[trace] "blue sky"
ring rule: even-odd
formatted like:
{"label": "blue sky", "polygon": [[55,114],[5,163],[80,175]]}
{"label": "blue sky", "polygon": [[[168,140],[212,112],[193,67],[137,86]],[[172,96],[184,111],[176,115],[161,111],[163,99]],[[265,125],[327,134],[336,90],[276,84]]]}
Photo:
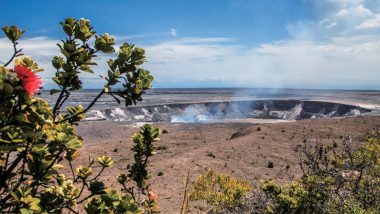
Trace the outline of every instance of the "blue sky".
{"label": "blue sky", "polygon": [[301,19],[312,19],[313,13],[313,6],[311,1],[303,0],[188,0],[165,0],[127,1],[123,0],[107,1],[94,0],[80,1],[43,1],[33,5],[25,1],[8,1],[2,4],[3,13],[0,21],[0,25],[15,24],[29,31],[27,36],[47,36],[61,39],[63,33],[58,23],[65,17],[83,17],[90,19],[98,32],[109,32],[115,35],[152,35],[140,42],[149,42],[168,39],[169,34],[163,34],[175,28],[181,37],[230,37],[239,39],[238,44],[258,44],[262,42],[269,42],[289,37],[285,26]]}
{"label": "blue sky", "polygon": [[[59,52],[55,45],[64,35],[58,23],[68,16],[78,18],[83,17],[91,20],[96,32],[103,33],[107,32],[115,36],[119,43],[132,42],[146,49],[149,62],[145,65],[156,77],[155,87],[265,87],[365,89],[380,89],[380,0],[169,0],[101,1],[97,0],[79,1],[2,1],[2,14],[0,18],[0,25],[17,25],[28,31],[23,39],[24,52],[40,62],[47,69],[43,74],[47,88],[52,86],[48,79],[53,75],[49,59]],[[10,54],[9,44],[0,37],[0,60],[5,61]],[[94,77],[84,76],[90,81],[86,86],[92,88],[101,86],[101,82]],[[100,74],[107,70],[105,63],[100,63],[95,73]],[[100,56],[99,62],[105,61],[107,57]]]}

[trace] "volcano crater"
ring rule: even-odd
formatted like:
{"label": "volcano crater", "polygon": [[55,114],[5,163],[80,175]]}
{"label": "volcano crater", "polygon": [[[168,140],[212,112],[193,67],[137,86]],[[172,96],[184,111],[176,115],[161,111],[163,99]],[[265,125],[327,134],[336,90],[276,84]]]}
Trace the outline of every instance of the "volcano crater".
{"label": "volcano crater", "polygon": [[331,102],[302,100],[249,100],[247,101],[234,101],[212,102],[169,104],[142,106],[134,106],[123,108],[119,108],[98,110],[94,110],[88,113],[87,120],[103,120],[120,121],[143,122],[163,122],[186,123],[201,123],[218,122],[226,120],[251,119],[264,119],[287,120],[287,121],[318,118],[325,118],[355,116],[372,111],[358,106]]}

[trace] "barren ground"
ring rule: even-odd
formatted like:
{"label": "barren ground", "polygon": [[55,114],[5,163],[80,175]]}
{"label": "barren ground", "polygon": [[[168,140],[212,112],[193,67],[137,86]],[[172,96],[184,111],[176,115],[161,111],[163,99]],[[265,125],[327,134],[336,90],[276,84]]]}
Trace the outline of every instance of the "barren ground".
{"label": "barren ground", "polygon": [[[155,123],[155,125],[169,132],[161,135],[161,141],[156,144],[159,148],[157,156],[153,156],[151,169],[153,178],[151,180],[152,186],[159,196],[159,203],[162,213],[179,213],[183,196],[185,176],[189,170],[192,181],[209,167],[249,181],[254,184],[263,179],[273,178],[281,182],[289,182],[292,176],[297,177],[301,174],[298,166],[299,154],[293,150],[297,145],[302,144],[305,138],[309,143],[317,140],[330,141],[350,134],[354,140],[360,140],[364,132],[371,129],[380,129],[380,116],[361,116],[352,118],[324,119],[305,120],[287,123],[264,124],[234,123],[194,124]],[[120,172],[126,172],[127,164],[133,161],[131,137],[133,133],[138,131],[138,128],[121,122],[114,122],[102,121],[100,122],[84,122],[79,125],[79,132],[85,141],[85,145],[81,150],[81,155],[76,164],[87,164],[89,155],[95,157],[102,154],[110,155],[114,160],[114,166],[106,170],[101,179],[117,188],[119,187],[115,178]],[[269,161],[274,162],[274,168],[266,168]],[[290,165],[290,170],[286,172],[286,165]],[[160,171],[163,175],[157,176]]]}

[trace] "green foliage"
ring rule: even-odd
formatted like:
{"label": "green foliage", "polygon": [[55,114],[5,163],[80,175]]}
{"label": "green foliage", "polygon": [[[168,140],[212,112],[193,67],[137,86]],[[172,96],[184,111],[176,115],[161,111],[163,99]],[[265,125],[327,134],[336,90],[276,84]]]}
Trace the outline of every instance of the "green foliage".
{"label": "green foliage", "polygon": [[15,60],[15,64],[17,65],[21,65],[28,68],[34,72],[37,73],[45,70],[41,68],[39,68],[39,65],[33,60],[29,57],[23,57],[21,58],[16,58]]}
{"label": "green foliage", "polygon": [[196,181],[192,186],[193,190],[190,194],[189,199],[192,201],[199,201],[197,200],[205,201],[209,205],[214,207],[213,211],[231,210],[242,205],[242,200],[245,195],[252,189],[251,185],[246,181],[240,180],[221,173],[219,173],[213,170],[208,170],[207,172],[199,176]]}
{"label": "green foliage", "polygon": [[313,147],[303,146],[302,150],[306,158],[301,163],[301,167],[304,172],[304,176],[288,185],[281,186],[270,180],[263,183],[262,190],[266,195],[268,199],[266,213],[357,213],[379,213],[380,207],[380,132],[375,132],[368,136],[365,144],[356,149],[351,148],[352,143],[349,137],[342,140],[343,147],[339,149],[335,142],[332,146],[320,145],[316,145]]}
{"label": "green foliage", "polygon": [[309,176],[297,181],[295,181],[288,185],[282,186],[277,184],[271,180],[265,181],[263,184],[262,189],[272,201],[268,204],[267,211],[269,213],[326,213],[324,207],[319,207],[326,202],[333,185],[331,178],[327,178],[322,180],[316,176]]}
{"label": "green foliage", "polygon": [[124,187],[122,191],[130,193],[132,196],[135,191],[135,186],[126,186],[130,181],[134,181],[136,185],[137,189],[137,194],[146,196],[147,200],[141,203],[145,203],[145,213],[155,213],[159,211],[157,203],[156,197],[151,197],[154,193],[150,188],[147,181],[152,177],[147,168],[150,165],[149,158],[157,153],[153,143],[159,140],[160,133],[160,129],[148,124],[145,124],[138,133],[134,134],[132,138],[134,145],[132,149],[134,153],[134,163],[127,166],[128,172],[127,174],[121,173],[117,178],[118,182]]}
{"label": "green foliage", "polygon": [[4,32],[10,41],[14,43],[15,42],[20,39],[20,38],[25,31],[20,30],[18,27],[14,26],[4,26],[6,27],[2,27],[3,32]]}
{"label": "green foliage", "polygon": [[115,48],[114,50],[113,45],[115,44],[115,40],[114,38],[110,36],[107,33],[101,36],[96,36],[95,44],[95,48],[98,50],[103,52],[104,53],[111,53],[115,52]]}
{"label": "green foliage", "polygon": [[153,143],[159,140],[160,130],[148,124],[147,124],[142,127],[140,132],[133,135],[133,141],[134,145],[132,149],[135,155],[134,156],[135,163],[132,165],[128,165],[128,177],[136,182],[138,188],[145,189],[148,187],[145,181],[151,177],[146,168],[148,166],[150,157],[156,154],[155,148],[153,147]]}
{"label": "green foliage", "polygon": [[[61,24],[68,37],[58,45],[63,56],[55,56],[52,61],[52,64],[56,70],[54,80],[60,88],[59,90],[53,89],[50,94],[61,92],[53,111],[55,117],[62,103],[70,95],[70,91],[78,90],[82,88],[82,82],[78,75],[82,72],[93,73],[92,66],[96,65],[92,59],[96,57],[96,53],[101,52],[105,54],[113,54],[115,51],[115,38],[106,34],[101,35],[96,35],[89,21],[83,18],[79,19],[67,18]],[[84,114],[96,102],[98,98],[105,94],[112,96],[117,102],[121,102],[119,98],[124,99],[126,106],[134,104],[138,101],[142,100],[142,95],[146,90],[150,89],[153,78],[147,70],[138,67],[145,62],[145,51],[131,44],[124,43],[119,49],[119,53],[116,53],[116,58],[108,60],[109,69],[106,76],[101,76],[106,80],[103,89],[91,104],[87,108],[79,110],[80,109],[68,109],[70,114],[60,115],[60,120],[69,120],[73,122],[79,121],[84,116],[80,114]],[[92,47],[90,40],[95,37],[95,45]]]}
{"label": "green foliage", "polygon": [[83,166],[79,166],[76,170],[76,173],[78,177],[85,180],[87,178],[91,175],[93,174],[93,172],[91,168]]}
{"label": "green foliage", "polygon": [[102,155],[103,156],[98,157],[97,160],[99,164],[103,167],[111,167],[113,163],[113,161],[110,157]]}
{"label": "green foliage", "polygon": [[66,108],[67,113],[66,118],[69,118],[69,122],[73,124],[74,123],[79,122],[80,120],[85,118],[84,110],[83,106],[79,105],[77,106],[70,106]]}
{"label": "green foliage", "polygon": [[[93,73],[91,68],[96,65],[93,61],[99,51],[105,54],[115,53],[115,39],[107,34],[100,36],[96,34],[88,20],[67,18],[61,24],[64,31],[67,36],[58,46],[62,55],[53,57],[52,63],[56,71],[53,79],[60,89],[52,89],[50,94],[59,93],[58,99],[52,109],[45,99],[33,97],[34,92],[38,90],[40,78],[35,74],[43,70],[30,58],[22,56],[21,50],[17,47],[18,41],[24,32],[15,26],[1,28],[14,46],[14,53],[10,60],[0,67],[0,213],[60,213],[86,211],[90,213],[148,213],[157,212],[158,208],[154,194],[149,188],[147,181],[149,177],[148,167],[149,163],[148,158],[155,153],[153,143],[158,140],[159,129],[148,125],[144,126],[133,138],[134,144],[135,162],[130,168],[123,182],[119,175],[117,179],[122,185],[122,192],[106,187],[99,177],[105,169],[112,166],[113,162],[112,158],[104,155],[89,161],[88,165],[82,165],[74,169],[72,163],[80,154],[79,150],[83,144],[83,140],[77,133],[75,126],[85,117],[85,113],[94,105],[101,96],[108,95],[114,97],[119,103],[119,98],[124,99],[127,106],[142,100],[141,96],[146,90],[150,89],[153,78],[148,71],[138,67],[145,62],[145,55],[144,50],[129,44],[123,44],[114,59],[108,61],[110,68],[103,88],[89,106],[68,106],[65,111],[59,111],[72,92],[81,89],[82,85],[79,74],[83,72]],[[63,166],[68,166],[71,172],[68,176],[61,173]],[[11,62],[15,62],[15,68],[7,68]],[[125,183],[128,179],[132,181],[127,188]],[[16,66],[20,69],[21,74],[16,72]],[[90,42],[95,37],[95,46]],[[100,166],[97,171],[94,163]],[[114,92],[113,87],[118,88]]]}
{"label": "green foliage", "polygon": [[100,214],[117,213],[121,213],[136,214],[143,213],[139,209],[139,205],[135,201],[129,194],[122,194],[113,189],[105,190],[105,193],[95,197],[92,197],[89,201],[85,206],[86,212],[90,214]]}

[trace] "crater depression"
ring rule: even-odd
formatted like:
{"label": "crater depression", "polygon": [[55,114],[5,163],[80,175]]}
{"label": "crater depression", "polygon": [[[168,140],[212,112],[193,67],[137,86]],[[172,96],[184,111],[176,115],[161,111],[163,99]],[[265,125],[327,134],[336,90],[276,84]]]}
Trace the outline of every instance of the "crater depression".
{"label": "crater depression", "polygon": [[103,120],[120,121],[143,122],[165,122],[188,123],[202,123],[240,120],[249,119],[264,119],[287,120],[287,121],[318,118],[326,118],[354,116],[370,112],[371,110],[357,106],[330,102],[316,101],[290,100],[250,100],[248,101],[203,102],[195,103],[165,104],[163,105],[133,106],[125,108],[119,108],[98,110],[94,110],[88,113],[87,120]]}

